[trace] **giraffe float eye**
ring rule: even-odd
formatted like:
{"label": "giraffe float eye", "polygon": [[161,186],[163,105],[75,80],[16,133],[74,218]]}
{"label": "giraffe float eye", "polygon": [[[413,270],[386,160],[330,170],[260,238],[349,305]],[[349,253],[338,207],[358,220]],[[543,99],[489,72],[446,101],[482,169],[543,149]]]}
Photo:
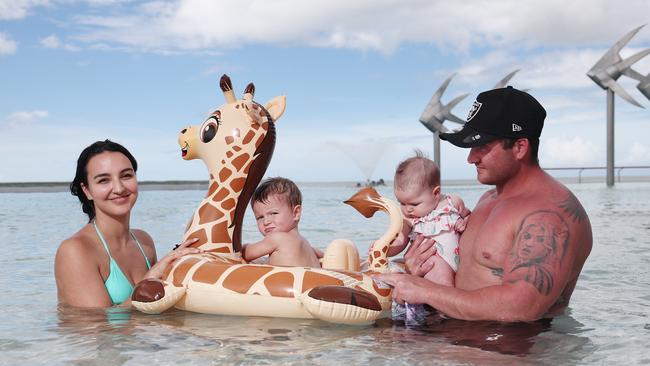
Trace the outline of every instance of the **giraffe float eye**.
{"label": "giraffe float eye", "polygon": [[201,128],[201,135],[200,135],[202,143],[208,143],[216,136],[220,122],[215,116],[211,116],[208,120],[206,120]]}

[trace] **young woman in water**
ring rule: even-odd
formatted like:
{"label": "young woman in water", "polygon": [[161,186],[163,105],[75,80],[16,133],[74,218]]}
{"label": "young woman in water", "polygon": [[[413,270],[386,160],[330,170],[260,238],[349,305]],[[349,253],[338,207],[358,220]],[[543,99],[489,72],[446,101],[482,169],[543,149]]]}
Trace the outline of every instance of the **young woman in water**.
{"label": "young woman in water", "polygon": [[80,307],[106,307],[114,305],[125,307],[130,306],[130,297],[135,284],[146,278],[160,278],[166,266],[185,254],[200,253],[199,249],[187,247],[195,240],[182,243],[179,247],[158,261],[152,238],[145,231],[130,228],[130,215],[138,195],[137,162],[130,152],[121,145],[109,140],[96,142],[84,149],[78,158],[75,178],[70,185],[71,193],[80,200],[83,212],[88,215],[89,221],[77,232],[62,242],[57,251],[55,261],[55,273],[59,303]]}

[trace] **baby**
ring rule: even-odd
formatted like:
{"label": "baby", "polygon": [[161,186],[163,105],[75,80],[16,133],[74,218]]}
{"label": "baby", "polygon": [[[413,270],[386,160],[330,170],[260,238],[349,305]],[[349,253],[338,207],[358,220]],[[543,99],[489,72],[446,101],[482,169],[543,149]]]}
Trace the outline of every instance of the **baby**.
{"label": "baby", "polygon": [[415,156],[408,159],[399,164],[396,170],[394,181],[394,193],[399,203],[405,219],[402,231],[389,247],[388,256],[394,256],[402,251],[417,233],[434,240],[437,251],[434,260],[434,267],[423,277],[432,282],[447,286],[454,286],[455,273],[459,263],[458,246],[460,234],[465,228],[465,218],[470,212],[459,197],[451,195],[442,194],[440,184],[440,171],[434,162],[417,152]]}
{"label": "baby", "polygon": [[242,257],[248,262],[269,254],[268,264],[284,266],[320,267],[319,258],[324,255],[320,250],[313,248],[307,240],[299,234],[298,225],[301,215],[301,193],[295,183],[285,178],[278,177],[265,180],[258,186],[252,197],[251,205],[259,231],[265,237],[260,241],[255,243],[242,245]]}

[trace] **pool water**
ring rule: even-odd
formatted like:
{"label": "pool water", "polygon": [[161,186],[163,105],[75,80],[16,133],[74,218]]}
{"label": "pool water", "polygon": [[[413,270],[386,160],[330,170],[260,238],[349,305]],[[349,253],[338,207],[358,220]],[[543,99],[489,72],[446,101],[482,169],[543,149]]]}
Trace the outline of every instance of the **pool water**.
{"label": "pool water", "polygon": [[[371,326],[344,326],[313,320],[219,316],[191,313],[174,310],[158,315],[149,315],[118,309],[83,310],[57,306],[56,287],[53,276],[53,259],[58,244],[86,222],[75,198],[66,193],[0,193],[0,243],[5,252],[0,257],[0,359],[2,365],[35,364],[123,365],[162,364],[370,364],[376,365],[425,364],[563,364],[650,364],[650,270],[650,183],[622,183],[613,188],[591,183],[568,186],[583,203],[592,223],[595,244],[565,314],[550,321],[527,323],[466,322],[432,316],[422,326],[406,327],[403,322],[384,319]],[[315,247],[324,248],[333,238],[351,238],[364,254],[368,245],[382,233],[388,221],[382,214],[367,220],[343,203],[357,188],[335,184],[301,184],[304,198],[301,232]],[[205,191],[142,191],[132,217],[134,227],[146,229],[156,240],[159,257],[167,252],[181,237],[187,221]],[[446,187],[463,198],[472,208],[486,187]],[[245,218],[244,241],[258,240],[259,236],[249,211]],[[392,197],[390,187],[380,187],[381,194]]]}

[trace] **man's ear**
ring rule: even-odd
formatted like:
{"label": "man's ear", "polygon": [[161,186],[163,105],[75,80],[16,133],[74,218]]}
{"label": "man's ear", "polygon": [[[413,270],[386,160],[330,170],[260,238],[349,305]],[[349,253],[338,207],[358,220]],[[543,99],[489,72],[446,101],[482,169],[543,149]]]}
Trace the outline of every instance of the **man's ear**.
{"label": "man's ear", "polygon": [[513,149],[515,156],[518,160],[523,160],[527,157],[526,156],[530,150],[530,143],[528,139],[524,138],[516,139]]}
{"label": "man's ear", "polygon": [[294,205],[293,212],[294,220],[299,221],[301,217],[301,205],[296,205],[295,207]]}
{"label": "man's ear", "polygon": [[439,195],[441,190],[441,189],[440,185],[437,186],[432,189],[432,195],[435,196]]}

